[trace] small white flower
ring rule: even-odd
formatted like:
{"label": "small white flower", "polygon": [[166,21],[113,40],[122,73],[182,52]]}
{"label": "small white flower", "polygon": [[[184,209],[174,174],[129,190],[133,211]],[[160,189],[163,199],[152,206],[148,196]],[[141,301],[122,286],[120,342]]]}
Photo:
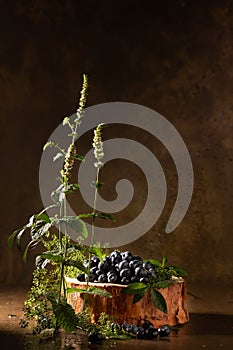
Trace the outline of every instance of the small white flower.
{"label": "small white flower", "polygon": [[97,162],[93,163],[95,164],[93,165],[99,169],[105,164],[101,161],[104,157],[103,144],[101,136],[102,130],[104,124],[102,123],[97,126],[97,127],[94,131],[93,145],[94,149],[94,155],[97,161]]}

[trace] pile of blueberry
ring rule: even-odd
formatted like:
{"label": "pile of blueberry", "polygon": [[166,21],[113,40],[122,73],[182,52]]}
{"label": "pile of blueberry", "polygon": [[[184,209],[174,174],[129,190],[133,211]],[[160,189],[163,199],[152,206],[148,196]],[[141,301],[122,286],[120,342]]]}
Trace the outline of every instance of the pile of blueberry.
{"label": "pile of blueberry", "polygon": [[139,327],[134,324],[123,323],[122,328],[125,332],[132,334],[133,334],[139,339],[154,339],[158,337],[165,337],[169,335],[170,334],[170,330],[168,326],[162,326],[158,328],[155,328],[153,324],[149,321],[145,321],[143,325]]}
{"label": "pile of blueberry", "polygon": [[[123,252],[113,251],[110,255],[106,256],[101,262],[97,256],[93,256],[90,261],[90,275],[89,280],[90,282],[111,283],[116,283],[126,285],[130,283],[136,282],[140,282],[147,283],[150,275],[156,279],[157,277],[156,272],[152,264],[148,261],[144,263],[140,256],[133,255],[131,252],[127,251]],[[81,282],[86,281],[88,277],[86,274],[82,273],[77,276],[77,279]],[[89,264],[88,260],[84,260],[84,265],[87,269]]]}
{"label": "pile of blueberry", "polygon": [[[126,323],[122,324],[122,326],[115,322],[111,324],[111,331],[114,333],[125,332],[138,339],[147,339],[152,340],[158,338],[162,338],[167,336],[170,334],[170,330],[168,326],[162,326],[158,328],[155,328],[151,322],[147,321],[145,321],[143,325],[139,327],[134,324],[130,324]],[[104,338],[102,334],[96,331],[95,332],[91,332],[88,336],[88,340],[90,343],[94,343],[101,342]]]}

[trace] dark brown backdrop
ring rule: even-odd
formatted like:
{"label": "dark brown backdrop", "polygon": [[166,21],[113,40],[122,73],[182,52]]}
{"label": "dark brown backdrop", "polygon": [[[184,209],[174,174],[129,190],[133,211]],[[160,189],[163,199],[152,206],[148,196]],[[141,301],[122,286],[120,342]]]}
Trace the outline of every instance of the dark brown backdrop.
{"label": "dark brown backdrop", "polygon": [[[189,271],[189,285],[197,292],[216,289],[231,288],[233,267],[232,254],[232,161],[233,69],[233,1],[188,1],[183,0],[165,1],[36,1],[20,1],[1,1],[0,28],[0,126],[1,134],[0,143],[1,167],[0,276],[1,284],[30,283],[33,264],[32,257],[26,267],[22,262],[21,256],[16,249],[8,250],[6,246],[7,237],[15,229],[23,225],[31,214],[39,211],[42,207],[39,191],[38,172],[42,148],[51,133],[64,117],[73,113],[77,106],[82,73],[86,72],[90,79],[88,106],[105,102],[118,101],[132,102],[152,108],[166,117],[177,129],[183,138],[190,152],[195,174],[195,186],[192,202],[185,218],[172,235],[165,235],[164,227],[175,196],[176,174],[170,158],[161,150],[160,159],[170,186],[171,202],[156,225],[142,238],[125,247],[145,257],[161,258],[164,254],[168,256],[170,263],[180,265]],[[136,169],[132,168],[130,173],[139,187],[140,182],[135,174]],[[229,311],[233,296],[229,294],[225,309]],[[108,130],[109,137],[122,131],[118,128]],[[136,131],[135,137],[150,143],[147,138]],[[213,310],[222,311],[221,306],[214,305]],[[119,170],[126,167],[118,165]],[[150,146],[156,148],[156,143]]]}

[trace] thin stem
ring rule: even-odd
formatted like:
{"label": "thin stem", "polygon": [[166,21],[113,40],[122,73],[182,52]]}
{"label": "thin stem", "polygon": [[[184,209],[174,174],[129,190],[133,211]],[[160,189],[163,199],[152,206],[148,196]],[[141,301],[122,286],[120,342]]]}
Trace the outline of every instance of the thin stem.
{"label": "thin stem", "polygon": [[[91,240],[90,247],[92,247],[94,242],[95,224],[95,218],[97,202],[98,189],[99,177],[99,168],[97,168],[96,181],[95,191],[94,195],[93,208],[93,215],[91,229]],[[88,274],[86,286],[86,290],[88,289],[89,283],[90,272],[91,258],[91,254],[89,250],[88,257]],[[86,303],[86,294],[84,294],[84,307]]]}

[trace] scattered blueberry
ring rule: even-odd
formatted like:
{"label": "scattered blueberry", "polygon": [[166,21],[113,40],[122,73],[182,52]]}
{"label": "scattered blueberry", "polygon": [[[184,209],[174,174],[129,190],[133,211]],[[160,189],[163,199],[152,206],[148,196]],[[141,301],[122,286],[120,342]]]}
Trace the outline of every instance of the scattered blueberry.
{"label": "scattered blueberry", "polygon": [[170,334],[170,330],[168,326],[162,326],[158,328],[158,335],[161,337],[165,337],[169,335]]}

